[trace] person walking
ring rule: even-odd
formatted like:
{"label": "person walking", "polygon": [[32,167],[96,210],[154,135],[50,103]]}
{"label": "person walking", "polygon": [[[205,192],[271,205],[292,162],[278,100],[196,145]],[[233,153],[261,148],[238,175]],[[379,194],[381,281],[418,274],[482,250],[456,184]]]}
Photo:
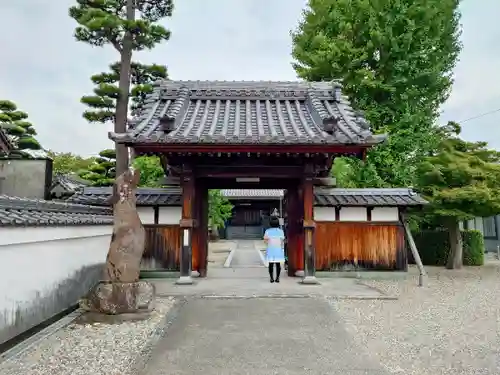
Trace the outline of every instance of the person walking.
{"label": "person walking", "polygon": [[[269,275],[271,284],[275,282],[279,283],[279,279],[281,271],[281,264],[285,262],[284,249],[285,236],[283,231],[280,227],[279,217],[271,216],[269,221],[270,227],[264,232],[264,241],[266,245],[266,261],[268,264]],[[276,277],[274,277],[274,268],[276,268]]]}

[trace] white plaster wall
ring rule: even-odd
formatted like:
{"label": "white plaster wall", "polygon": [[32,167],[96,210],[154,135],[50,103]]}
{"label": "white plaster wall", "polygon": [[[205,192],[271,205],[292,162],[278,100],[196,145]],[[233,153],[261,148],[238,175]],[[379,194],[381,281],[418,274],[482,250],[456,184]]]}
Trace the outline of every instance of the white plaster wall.
{"label": "white plaster wall", "polygon": [[371,216],[371,221],[386,222],[390,222],[399,221],[399,209],[396,207],[375,207],[372,209]]}
{"label": "white plaster wall", "polygon": [[95,226],[78,226],[56,227],[14,228],[0,227],[0,311],[12,311],[16,306],[28,304],[37,297],[43,296],[49,293],[60,283],[69,278],[81,268],[104,263],[106,259],[112,232],[112,226],[93,225]]}
{"label": "white plaster wall", "polygon": [[340,210],[340,215],[339,217],[340,221],[347,221],[362,222],[367,221],[368,217],[367,216],[367,208],[365,207],[342,207]]}
{"label": "white plaster wall", "polygon": [[327,221],[331,222],[336,220],[335,209],[334,207],[314,207],[314,211],[313,212],[315,221]]}
{"label": "white plaster wall", "polygon": [[155,224],[154,215],[154,208],[152,207],[137,207],[137,211],[140,218],[142,224]]}
{"label": "white plaster wall", "polygon": [[182,208],[180,207],[159,207],[159,213],[158,224],[166,224],[179,225],[182,215]]}

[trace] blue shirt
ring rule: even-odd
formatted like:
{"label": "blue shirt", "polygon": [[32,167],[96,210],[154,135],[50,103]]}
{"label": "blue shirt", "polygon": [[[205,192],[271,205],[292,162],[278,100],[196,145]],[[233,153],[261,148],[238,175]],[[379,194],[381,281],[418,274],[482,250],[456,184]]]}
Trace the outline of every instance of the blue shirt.
{"label": "blue shirt", "polygon": [[266,262],[285,262],[284,255],[284,251],[282,243],[285,238],[284,231],[280,228],[270,228],[265,231],[264,237],[269,239],[268,240],[266,252]]}

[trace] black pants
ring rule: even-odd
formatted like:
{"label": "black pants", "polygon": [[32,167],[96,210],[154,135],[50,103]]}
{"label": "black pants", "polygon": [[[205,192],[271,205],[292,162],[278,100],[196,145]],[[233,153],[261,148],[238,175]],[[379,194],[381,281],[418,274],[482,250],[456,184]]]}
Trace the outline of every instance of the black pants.
{"label": "black pants", "polygon": [[[270,262],[268,266],[269,274],[271,279],[274,280],[278,280],[280,276],[281,268],[281,264],[278,262]],[[273,277],[273,272],[274,264],[276,267],[276,278]]]}

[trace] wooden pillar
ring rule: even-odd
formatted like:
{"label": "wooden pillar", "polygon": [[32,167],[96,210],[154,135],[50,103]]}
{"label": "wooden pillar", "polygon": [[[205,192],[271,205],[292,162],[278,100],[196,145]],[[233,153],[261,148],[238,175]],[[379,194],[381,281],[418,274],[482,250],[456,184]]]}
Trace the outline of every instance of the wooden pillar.
{"label": "wooden pillar", "polygon": [[181,243],[180,270],[180,276],[176,283],[183,285],[188,285],[194,283],[191,276],[192,270],[192,262],[193,232],[195,225],[194,214],[195,190],[195,181],[192,169],[190,166],[184,165],[181,178],[182,194],[182,217],[180,221],[181,235],[182,240]]}
{"label": "wooden pillar", "polygon": [[297,221],[296,234],[297,238],[296,242],[297,250],[296,254],[297,258],[296,269],[295,276],[300,277],[304,277],[304,232],[303,228],[304,210],[303,199],[304,199],[302,183],[298,189],[297,215]]}
{"label": "wooden pillar", "polygon": [[319,284],[315,276],[315,243],[314,239],[315,235],[315,224],[313,211],[314,205],[314,184],[313,186],[314,170],[313,165],[307,163],[305,170],[302,186],[303,194],[304,220],[303,218],[304,242],[304,277],[301,283],[308,284]]}
{"label": "wooden pillar", "polygon": [[199,207],[200,211],[198,226],[199,238],[198,236],[199,244],[198,248],[199,254],[199,269],[200,277],[207,277],[208,259],[208,189],[201,185],[200,190],[199,199],[200,203]]}
{"label": "wooden pillar", "polygon": [[300,233],[302,230],[301,225],[302,218],[300,214],[301,210],[301,205],[298,186],[292,186],[287,189],[286,198],[287,226],[287,231],[286,236],[287,240],[288,262],[288,276],[296,276],[296,272],[303,269],[298,267],[302,263],[299,252],[300,248],[300,240],[301,238]]}
{"label": "wooden pillar", "polygon": [[195,194],[193,205],[193,220],[194,224],[192,232],[192,277],[198,277],[200,274],[199,270],[200,266],[200,230],[199,225],[201,214],[201,186],[195,178],[194,188]]}

